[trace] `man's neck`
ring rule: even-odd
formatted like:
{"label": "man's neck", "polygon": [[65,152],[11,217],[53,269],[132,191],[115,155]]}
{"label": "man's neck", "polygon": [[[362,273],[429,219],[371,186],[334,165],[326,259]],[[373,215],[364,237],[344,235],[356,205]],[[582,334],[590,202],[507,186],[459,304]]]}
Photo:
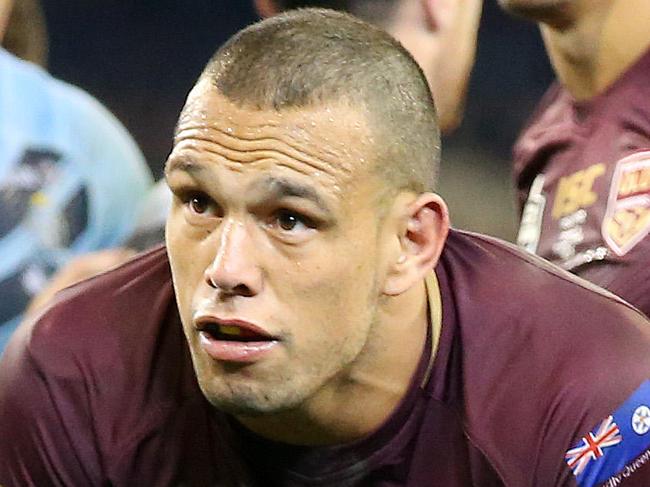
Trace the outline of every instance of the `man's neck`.
{"label": "man's neck", "polygon": [[650,46],[650,37],[647,32],[650,21],[650,0],[597,0],[590,3],[579,11],[570,13],[570,17],[541,24],[542,35],[557,77],[576,100],[587,100],[601,94],[619,78]]}
{"label": "man's neck", "polygon": [[406,394],[416,371],[427,340],[428,312],[426,290],[424,282],[398,298],[390,298],[391,302],[383,307],[364,349],[357,359],[341,377],[334,378],[298,409],[262,417],[237,417],[239,421],[250,430],[266,438],[290,444],[303,445],[327,445],[348,443],[369,434],[381,426],[398,406]]}
{"label": "man's neck", "polygon": [[6,30],[8,24],[10,19],[13,6],[13,0],[0,0],[0,43],[3,41]]}

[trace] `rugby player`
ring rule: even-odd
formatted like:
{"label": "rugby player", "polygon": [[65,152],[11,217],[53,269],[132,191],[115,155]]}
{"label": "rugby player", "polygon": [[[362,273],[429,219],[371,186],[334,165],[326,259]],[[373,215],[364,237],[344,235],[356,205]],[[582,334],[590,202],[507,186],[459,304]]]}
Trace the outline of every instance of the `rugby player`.
{"label": "rugby player", "polygon": [[650,3],[646,0],[499,0],[506,10],[539,23],[546,47],[558,80],[549,90],[517,142],[514,152],[514,171],[519,200],[523,213],[518,240],[522,246],[581,276],[619,295],[650,315],[650,136]]}

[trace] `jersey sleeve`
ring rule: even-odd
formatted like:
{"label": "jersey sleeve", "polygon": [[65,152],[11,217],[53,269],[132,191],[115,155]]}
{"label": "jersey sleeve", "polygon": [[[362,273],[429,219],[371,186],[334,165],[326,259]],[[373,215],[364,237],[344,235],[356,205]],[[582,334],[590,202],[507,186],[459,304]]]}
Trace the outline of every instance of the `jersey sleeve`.
{"label": "jersey sleeve", "polygon": [[[533,485],[543,487],[551,485],[565,487],[585,487],[618,486],[629,487],[650,486],[650,420],[650,369],[648,331],[650,324],[639,316],[637,322],[640,332],[636,337],[639,343],[633,344],[615,331],[608,337],[602,335],[602,342],[587,344],[584,349],[577,348],[573,350],[575,375],[572,380],[565,380],[565,386],[557,391],[543,418],[539,446],[537,471]],[[569,371],[557,372],[567,377]]]}
{"label": "jersey sleeve", "polygon": [[[555,461],[550,454],[543,462],[546,465],[538,470],[535,485],[540,487],[550,485],[566,487],[596,487],[609,486],[640,487],[650,485],[650,380],[646,380],[625,399],[618,407],[600,416],[600,419],[594,422],[590,410],[599,410],[597,399],[593,405],[585,404],[583,417],[572,421],[577,426],[571,427],[570,415],[550,426],[544,448],[549,452],[555,452]],[[554,460],[558,465],[554,467],[550,465]]]}
{"label": "jersey sleeve", "polygon": [[[57,358],[55,349],[39,350],[39,345],[33,342],[33,326],[22,326],[15,335],[0,362],[0,483],[1,487],[84,486],[101,485],[101,465],[92,433],[93,428],[86,391],[90,384],[73,360],[61,361]],[[47,320],[43,319],[39,326],[47,326]]]}

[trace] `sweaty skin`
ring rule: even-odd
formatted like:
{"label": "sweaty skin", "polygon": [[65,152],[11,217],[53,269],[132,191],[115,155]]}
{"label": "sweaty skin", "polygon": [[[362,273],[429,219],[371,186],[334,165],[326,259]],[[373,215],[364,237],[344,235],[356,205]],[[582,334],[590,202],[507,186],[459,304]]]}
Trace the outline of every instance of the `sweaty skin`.
{"label": "sweaty skin", "polygon": [[[424,345],[426,325],[426,303],[423,282],[393,300],[397,309],[406,299],[414,304],[399,320],[387,319],[383,291],[390,263],[397,261],[401,245],[395,228],[403,222],[403,207],[416,197],[407,193],[397,198],[393,209],[381,222],[376,202],[381,184],[367,160],[372,139],[363,115],[344,106],[311,108],[278,112],[238,107],[219,94],[206,79],[193,90],[178,125],[174,148],[167,164],[166,177],[175,198],[167,226],[167,241],[179,309],[199,383],[208,400],[216,407],[236,415],[250,429],[282,441],[306,444],[348,441],[366,434],[383,422],[405,392]],[[205,322],[244,322],[272,338],[263,349],[250,353],[234,347],[246,363],[213,359],[196,325]],[[356,408],[346,407],[352,397],[363,397]],[[399,352],[405,349],[413,350],[412,355]]]}

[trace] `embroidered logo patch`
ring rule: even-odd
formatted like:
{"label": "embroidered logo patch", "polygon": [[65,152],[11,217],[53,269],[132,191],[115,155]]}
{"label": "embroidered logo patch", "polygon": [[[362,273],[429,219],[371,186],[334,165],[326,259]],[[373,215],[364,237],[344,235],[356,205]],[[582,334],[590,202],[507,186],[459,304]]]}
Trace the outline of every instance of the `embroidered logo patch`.
{"label": "embroidered logo patch", "polygon": [[[565,453],[565,460],[568,466],[572,469],[579,487],[595,487],[625,471],[631,474],[639,468],[647,459],[639,461],[650,447],[650,408],[646,405],[650,403],[650,381],[646,381],[616,410],[585,436],[572,448]],[[637,465],[633,470],[630,465]]]}
{"label": "embroidered logo patch", "polygon": [[609,247],[619,256],[623,256],[642,240],[646,237],[650,230],[650,151],[643,151],[631,155],[620,160],[617,164],[612,180],[606,213],[601,228],[602,234]]}

